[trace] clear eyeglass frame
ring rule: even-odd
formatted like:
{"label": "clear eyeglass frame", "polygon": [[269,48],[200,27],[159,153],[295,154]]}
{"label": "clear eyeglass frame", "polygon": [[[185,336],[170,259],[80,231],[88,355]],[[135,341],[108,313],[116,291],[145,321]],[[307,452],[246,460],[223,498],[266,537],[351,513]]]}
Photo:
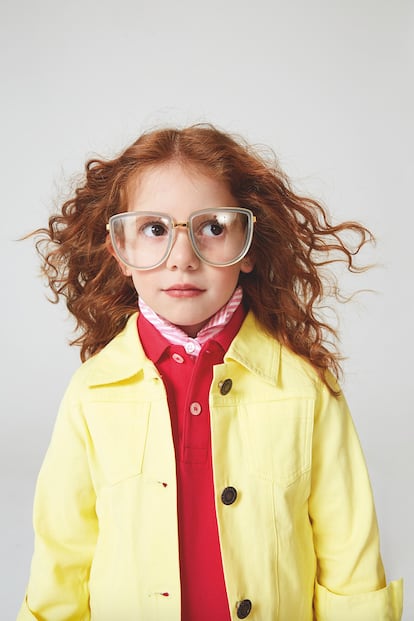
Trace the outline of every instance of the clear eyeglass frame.
{"label": "clear eyeglass frame", "polygon": [[[150,270],[160,266],[167,260],[173,247],[176,237],[176,228],[186,228],[192,248],[195,254],[202,262],[215,267],[227,267],[235,264],[242,260],[248,252],[252,243],[254,228],[257,218],[250,209],[235,207],[221,207],[201,210],[196,211],[192,213],[186,222],[177,222],[169,215],[165,213],[148,211],[137,212],[133,211],[116,214],[110,217],[105,229],[109,232],[113,249],[119,260],[127,266],[135,270],[144,271]],[[237,256],[226,262],[216,262],[206,259],[198,248],[194,233],[192,224],[195,218],[203,215],[229,213],[239,213],[246,216],[247,221],[245,241],[243,246]],[[131,218],[136,218],[137,214],[141,216],[158,217],[162,218],[168,222],[168,244],[161,259],[150,265],[146,266],[137,266],[126,260],[119,249],[117,241],[115,229],[117,224],[121,221],[125,221]]]}

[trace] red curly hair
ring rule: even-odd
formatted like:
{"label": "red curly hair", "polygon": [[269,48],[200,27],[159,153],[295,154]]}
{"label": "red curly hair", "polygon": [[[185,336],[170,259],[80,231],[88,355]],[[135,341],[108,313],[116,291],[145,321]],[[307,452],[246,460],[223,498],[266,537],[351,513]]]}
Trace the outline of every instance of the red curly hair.
{"label": "red curly hair", "polygon": [[[146,169],[171,161],[192,167],[227,184],[240,206],[251,209],[257,218],[250,253],[255,262],[254,272],[240,276],[247,304],[266,331],[310,363],[324,382],[328,383],[326,371],[331,371],[337,378],[340,370],[336,330],[318,318],[318,307],[332,291],[332,282],[327,281],[323,269],[334,262],[343,261],[350,272],[358,272],[365,268],[356,266],[354,257],[367,242],[374,240],[369,230],[357,222],[346,222],[336,225],[332,224],[325,209],[314,199],[295,194],[288,179],[278,166],[275,158],[264,158],[240,138],[203,124],[180,129],[168,128],[145,133],[114,160],[92,159],[86,163],[84,182],[76,190],[74,196],[64,203],[60,213],[51,215],[47,227],[33,232],[37,236],[36,247],[42,259],[42,270],[53,293],[53,302],[65,297],[68,310],[75,318],[79,336],[71,343],[81,345],[81,360],[98,352],[124,327],[129,316],[137,310],[137,295],[131,280],[122,274],[117,263],[108,250],[106,224],[111,215],[127,210],[126,190],[130,179]],[[353,245],[346,239],[350,233],[357,239]]]}

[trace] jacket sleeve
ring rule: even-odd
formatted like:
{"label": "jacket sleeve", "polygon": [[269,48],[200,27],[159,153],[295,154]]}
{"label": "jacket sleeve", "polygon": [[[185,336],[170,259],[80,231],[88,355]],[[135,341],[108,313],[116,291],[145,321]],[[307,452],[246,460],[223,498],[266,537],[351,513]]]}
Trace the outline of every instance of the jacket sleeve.
{"label": "jacket sleeve", "polygon": [[91,563],[97,537],[97,520],[95,510],[95,494],[88,467],[87,448],[88,432],[79,408],[71,404],[71,397],[67,394],[62,403],[49,446],[37,482],[34,505],[34,519],[35,545],[26,597],[18,616],[18,621],[27,621],[37,619],[43,621],[85,621],[90,620],[88,582]]}
{"label": "jacket sleeve", "polygon": [[315,414],[313,446],[312,485],[309,507],[314,536],[314,543],[317,559],[317,581],[315,587],[314,607],[317,621],[400,621],[402,613],[402,580],[394,581],[387,586],[380,554],[378,529],[371,487],[364,458],[356,431],[343,395],[334,398],[323,385],[320,392]]}

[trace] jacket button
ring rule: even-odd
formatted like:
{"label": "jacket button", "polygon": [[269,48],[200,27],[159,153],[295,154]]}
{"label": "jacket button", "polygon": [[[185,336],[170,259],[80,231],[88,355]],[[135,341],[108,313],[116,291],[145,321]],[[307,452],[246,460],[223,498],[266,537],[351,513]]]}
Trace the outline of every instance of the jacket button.
{"label": "jacket button", "polygon": [[230,391],[232,388],[232,380],[228,378],[229,379],[226,379],[222,382],[220,384],[220,393],[223,395],[227,395]]}
{"label": "jacket button", "polygon": [[249,599],[245,599],[237,603],[237,617],[240,619],[244,619],[250,614],[252,607],[252,603]]}
{"label": "jacket button", "polygon": [[221,495],[221,499],[224,505],[230,505],[234,503],[237,497],[237,491],[234,487],[230,486],[224,489]]}

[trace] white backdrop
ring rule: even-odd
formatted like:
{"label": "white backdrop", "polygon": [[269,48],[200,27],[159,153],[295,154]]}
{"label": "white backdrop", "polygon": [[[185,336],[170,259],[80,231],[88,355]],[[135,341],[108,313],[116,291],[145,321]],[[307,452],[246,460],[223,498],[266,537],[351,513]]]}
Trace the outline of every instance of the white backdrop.
{"label": "white backdrop", "polygon": [[67,346],[72,329],[64,309],[47,303],[31,241],[17,242],[15,238],[45,223],[49,213],[67,187],[68,178],[82,170],[85,159],[93,154],[113,155],[147,127],[208,121],[245,136],[250,142],[271,145],[297,186],[323,199],[336,219],[359,219],[375,231],[379,242],[371,257],[381,266],[347,284],[376,290],[341,308],[342,346],[347,358],[345,388],[368,461],[381,529],[383,555],[389,580],[404,575],[406,587],[404,620],[414,620],[413,471],[412,442],[414,405],[410,396],[412,377],[413,255],[412,228],[414,28],[414,3],[409,0],[210,0],[206,4],[191,0],[1,0],[1,70],[1,321],[3,352],[0,466],[2,493],[1,528],[1,619],[13,621],[24,593],[32,550],[31,512],[35,482],[62,394],[78,360],[78,353]]}

